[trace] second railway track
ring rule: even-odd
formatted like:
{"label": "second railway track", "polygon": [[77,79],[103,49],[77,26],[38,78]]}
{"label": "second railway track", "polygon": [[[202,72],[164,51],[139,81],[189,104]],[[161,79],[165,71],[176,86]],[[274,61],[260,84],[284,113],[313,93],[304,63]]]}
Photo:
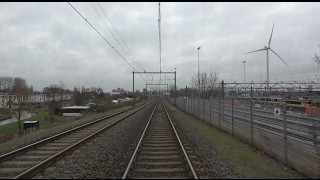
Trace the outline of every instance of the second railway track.
{"label": "second railway track", "polygon": [[89,140],[98,135],[110,127],[138,111],[145,106],[139,106],[137,107],[131,108],[93,121],[56,135],[24,147],[5,154],[0,156],[0,179],[12,179],[31,178],[39,172],[44,170],[54,163],[60,159],[73,151],[78,148]]}

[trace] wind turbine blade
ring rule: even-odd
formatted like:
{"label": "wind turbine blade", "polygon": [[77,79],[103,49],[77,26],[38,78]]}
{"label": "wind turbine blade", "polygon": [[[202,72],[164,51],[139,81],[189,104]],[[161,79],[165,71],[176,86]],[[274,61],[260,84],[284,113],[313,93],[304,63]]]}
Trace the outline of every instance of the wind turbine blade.
{"label": "wind turbine blade", "polygon": [[246,54],[254,52],[266,50],[266,48],[262,48],[264,49],[261,49],[249,52],[245,53]]}
{"label": "wind turbine blade", "polygon": [[276,55],[289,67],[289,66],[279,55],[270,48],[269,49]]}
{"label": "wind turbine blade", "polygon": [[268,45],[268,47],[270,47],[272,36],[274,27],[274,23],[273,22],[273,26],[271,34]]}

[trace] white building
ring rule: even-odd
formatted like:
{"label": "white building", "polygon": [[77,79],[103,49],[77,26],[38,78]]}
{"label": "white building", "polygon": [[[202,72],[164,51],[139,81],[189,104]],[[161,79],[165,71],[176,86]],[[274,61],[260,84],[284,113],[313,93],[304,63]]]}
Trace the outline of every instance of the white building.
{"label": "white building", "polygon": [[51,100],[60,101],[62,97],[63,100],[71,100],[72,96],[72,94],[63,94],[61,97],[61,94],[52,94],[48,96],[47,94],[33,94],[26,96],[27,95],[23,95],[19,97],[19,95],[10,95],[7,93],[0,93],[0,108],[9,108],[9,101],[11,101],[14,103],[12,104],[17,104],[20,99],[23,102],[35,102],[33,103],[42,102],[47,102]]}

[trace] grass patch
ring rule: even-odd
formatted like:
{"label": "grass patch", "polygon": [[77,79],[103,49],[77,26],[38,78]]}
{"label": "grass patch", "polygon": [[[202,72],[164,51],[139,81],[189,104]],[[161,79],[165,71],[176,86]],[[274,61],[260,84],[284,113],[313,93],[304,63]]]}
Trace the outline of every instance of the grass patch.
{"label": "grass patch", "polygon": [[[44,120],[47,115],[45,111],[41,111],[36,115],[27,119],[22,121],[39,121],[40,131],[36,131],[29,133],[18,134],[18,123],[16,122],[0,126],[0,154],[8,152],[39,140],[53,135],[70,129],[89,122],[104,116],[110,115],[115,113],[132,107],[131,105],[121,105],[109,110],[109,111],[103,113],[91,114],[81,118],[79,116],[77,120],[71,119],[75,117],[56,116],[54,119],[54,123],[50,123],[49,119]],[[143,103],[136,103],[137,106]]]}
{"label": "grass patch", "polygon": [[12,117],[12,115],[11,114],[3,113],[5,114],[0,113],[1,114],[2,114],[0,118],[0,121],[8,119]]}
{"label": "grass patch", "polygon": [[[127,109],[131,107],[131,105],[123,105],[125,106],[121,106],[109,110],[109,111],[102,113],[92,114],[88,114],[83,117],[69,117],[54,115],[54,119],[52,123],[50,122],[49,118],[49,114],[43,109],[38,109],[38,113],[35,115],[29,118],[23,120],[22,119],[20,124],[21,128],[21,131],[23,131],[23,122],[28,121],[37,121],[39,122],[40,130],[49,129],[58,126],[70,123],[76,121],[76,124],[78,124],[90,121],[90,120],[97,119],[122,110]],[[3,125],[0,126],[0,135],[5,134],[15,134],[19,132],[19,125],[18,121],[16,122],[10,123]],[[136,104],[137,106],[141,104],[141,102]]]}
{"label": "grass patch", "polygon": [[176,112],[185,120],[191,125],[196,128],[198,133],[206,139],[212,146],[224,161],[228,163],[232,167],[238,178],[245,179],[298,179],[302,179],[307,178],[299,173],[291,169],[284,167],[284,165],[261,151],[253,148],[246,143],[236,138],[233,138],[231,135],[221,131],[205,123],[200,121],[194,117],[186,114],[179,109],[176,108]]}
{"label": "grass patch", "polygon": [[[45,117],[48,117],[48,113],[46,112],[42,109],[38,110],[40,111],[36,115],[26,119],[20,121],[21,131],[23,131],[23,122],[28,121],[39,121],[40,130],[42,128],[46,128],[50,127],[50,122],[48,118],[46,121]],[[11,134],[18,133],[19,131],[19,123],[17,120],[16,122],[10,123],[3,125],[0,126],[0,135],[3,134]],[[59,116],[55,116],[56,119]]]}

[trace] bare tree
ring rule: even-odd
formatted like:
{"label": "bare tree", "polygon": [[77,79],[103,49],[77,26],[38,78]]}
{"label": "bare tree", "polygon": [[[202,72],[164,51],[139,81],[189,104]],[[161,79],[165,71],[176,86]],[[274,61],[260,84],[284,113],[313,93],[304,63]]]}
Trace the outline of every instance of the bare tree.
{"label": "bare tree", "polygon": [[24,102],[22,98],[26,96],[19,94],[17,94],[17,100],[12,108],[11,113],[13,118],[14,116],[17,120],[18,118],[18,125],[19,133],[22,133],[21,124],[21,120],[26,118],[28,114],[27,107],[29,107],[27,102]]}
{"label": "bare tree", "polygon": [[32,94],[34,92],[32,84],[29,89],[29,94]]}
{"label": "bare tree", "polygon": [[82,104],[79,105],[81,105],[89,102],[88,101],[88,100],[90,96],[89,90],[90,92],[89,88],[84,88],[86,87],[82,86],[80,96],[81,94]]}
{"label": "bare tree", "polygon": [[62,115],[62,111],[63,101],[63,93],[65,86],[65,85],[62,80],[59,81],[60,91],[61,96],[60,99],[60,115]]}
{"label": "bare tree", "polygon": [[14,78],[12,77],[0,77],[0,90],[1,90],[6,93],[11,93],[12,88],[14,84]]}
{"label": "bare tree", "polygon": [[170,97],[176,97],[179,95],[178,92],[179,94],[178,89],[179,89],[177,85],[176,87],[172,84],[170,84],[169,87],[170,93]]}
{"label": "bare tree", "polygon": [[26,83],[26,80],[20,77],[16,77],[15,79],[14,77],[14,85],[12,87],[12,93],[14,94],[16,93],[25,94],[25,95],[29,93],[29,91],[28,87]]}
{"label": "bare tree", "polygon": [[219,77],[220,73],[216,71],[214,71],[211,69],[209,74],[209,78],[207,82],[208,82],[207,86],[209,94],[209,96],[214,97],[216,97],[219,93],[219,81],[220,83]]}
{"label": "bare tree", "polygon": [[[207,72],[203,72],[199,73],[199,78],[197,73],[191,79],[191,85],[193,88],[194,89],[200,90],[200,95],[201,98],[206,98],[213,97],[217,96],[219,92],[218,87],[219,89],[219,72],[215,71],[211,69],[209,73],[209,75]],[[199,88],[199,81],[200,83],[200,89]]]}
{"label": "bare tree", "polygon": [[60,86],[56,84],[51,84],[48,88],[44,88],[46,89],[42,92],[46,95],[45,103],[44,101],[45,106],[45,110],[49,115],[50,122],[52,122],[54,120],[54,116],[55,110],[58,106],[59,108],[59,104],[57,100],[58,95],[60,91]]}
{"label": "bare tree", "polygon": [[[320,57],[319,54],[318,56],[316,52],[314,55],[315,56],[311,58],[316,62],[316,63],[319,67],[320,65]],[[318,45],[320,51],[320,46],[318,43]]]}
{"label": "bare tree", "polygon": [[[316,61],[314,62],[318,65],[314,67],[314,72],[318,80],[319,78],[316,73],[315,69],[316,67],[319,71],[320,65],[320,57],[316,52],[313,57],[310,57],[314,60],[312,61]],[[320,50],[320,45],[318,44],[319,52]]]}
{"label": "bare tree", "polygon": [[103,89],[99,87],[98,87],[96,92],[97,94],[97,98],[101,101],[103,101],[104,95]]}
{"label": "bare tree", "polygon": [[97,99],[98,95],[98,88],[94,87],[91,87],[90,90],[90,94],[89,98],[91,99],[91,98],[95,100]]}
{"label": "bare tree", "polygon": [[198,75],[199,74],[195,74],[195,75],[191,77],[191,85],[194,89],[198,89],[199,88],[199,84],[200,78],[199,77],[201,77],[200,75],[198,78]]}
{"label": "bare tree", "polygon": [[12,92],[15,96],[16,98],[13,102],[13,106],[11,112],[13,117],[17,118],[18,120],[18,125],[19,133],[22,133],[21,126],[21,119],[26,117],[28,113],[27,109],[28,105],[27,98],[29,94],[29,89],[26,83],[25,79],[19,77],[15,77],[17,78],[14,78],[14,83],[12,87]]}
{"label": "bare tree", "polygon": [[76,105],[80,105],[82,102],[81,93],[80,92],[80,88],[74,87],[73,97],[73,101],[74,101]]}

